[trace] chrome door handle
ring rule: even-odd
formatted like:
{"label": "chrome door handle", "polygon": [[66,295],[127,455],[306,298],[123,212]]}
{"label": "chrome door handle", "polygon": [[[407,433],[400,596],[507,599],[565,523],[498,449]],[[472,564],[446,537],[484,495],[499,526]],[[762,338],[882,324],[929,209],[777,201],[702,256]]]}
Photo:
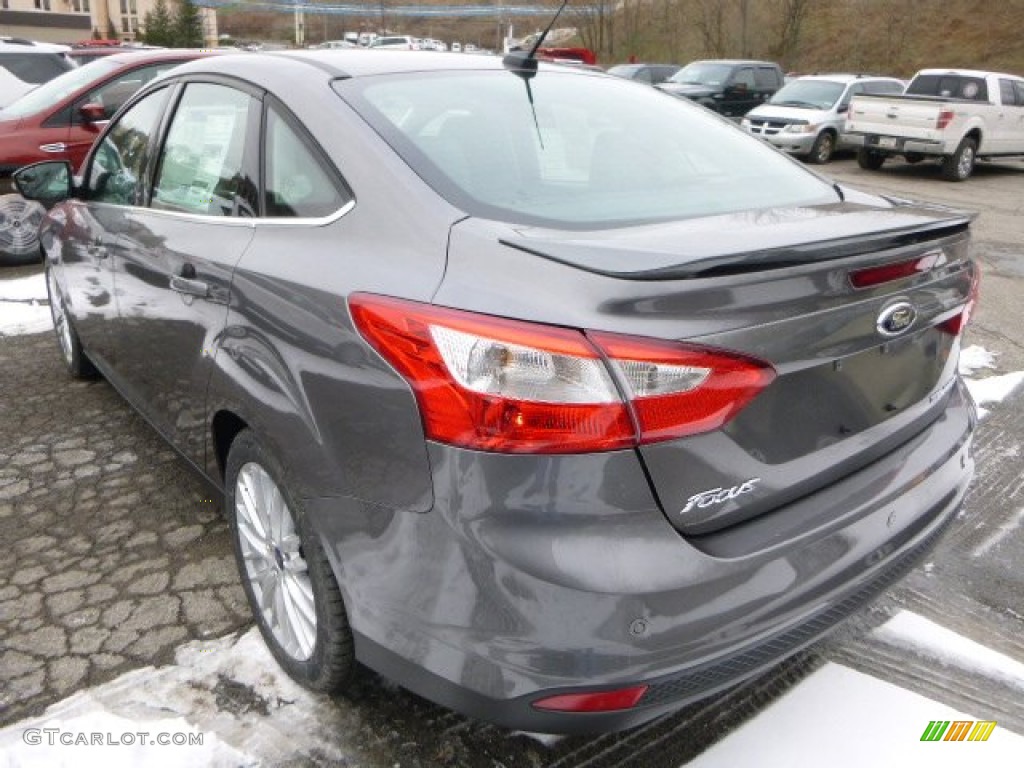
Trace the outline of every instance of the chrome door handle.
{"label": "chrome door handle", "polygon": [[209,284],[203,281],[175,275],[170,278],[170,288],[175,291],[186,295],[197,296],[201,298],[207,298],[210,293],[210,288]]}
{"label": "chrome door handle", "polygon": [[57,142],[55,143],[51,143],[40,145],[38,150],[48,153],[62,153],[66,151],[67,145],[62,142]]}

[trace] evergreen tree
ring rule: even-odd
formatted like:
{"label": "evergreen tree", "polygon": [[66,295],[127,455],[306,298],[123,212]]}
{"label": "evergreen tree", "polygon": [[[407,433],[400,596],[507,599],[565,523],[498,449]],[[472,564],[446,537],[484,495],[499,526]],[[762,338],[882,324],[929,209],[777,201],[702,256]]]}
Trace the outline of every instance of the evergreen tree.
{"label": "evergreen tree", "polygon": [[174,21],[174,41],[171,47],[198,48],[203,47],[204,39],[202,21],[198,7],[190,0],[180,0],[179,9]]}
{"label": "evergreen tree", "polygon": [[168,8],[166,0],[156,0],[154,8],[145,14],[143,40],[146,44],[158,46],[173,46],[175,41],[175,21]]}

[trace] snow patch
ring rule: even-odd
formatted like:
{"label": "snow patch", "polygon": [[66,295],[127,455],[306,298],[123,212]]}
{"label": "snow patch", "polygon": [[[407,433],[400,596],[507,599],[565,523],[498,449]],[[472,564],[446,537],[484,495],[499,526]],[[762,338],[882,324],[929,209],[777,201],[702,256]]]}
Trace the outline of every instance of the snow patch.
{"label": "snow patch", "polygon": [[48,297],[44,272],[24,277],[0,280],[0,301],[25,301],[34,299],[40,301],[47,301]]}
{"label": "snow patch", "polygon": [[[960,768],[972,764],[995,768],[1019,768],[1024,751],[1024,738],[997,724],[986,744],[926,743],[919,740],[932,720],[977,720],[948,706],[892,684],[830,662],[747,723],[689,763],[686,768],[732,768],[754,764],[761,768],[860,768],[906,768],[911,765],[932,768]],[[972,751],[967,757],[964,747]]]}
{"label": "snow patch", "polygon": [[995,354],[978,345],[973,345],[961,350],[958,365],[959,371],[961,375],[968,376],[972,374],[977,370],[983,368],[996,369]]}
{"label": "snow patch", "polygon": [[884,643],[913,651],[936,660],[945,665],[968,671],[1024,691],[1024,664],[1010,657],[943,627],[911,611],[901,611],[874,631],[875,636]]}
{"label": "snow patch", "polygon": [[52,329],[53,325],[47,302],[47,292],[44,273],[0,281],[0,335],[13,335],[37,333]]}
{"label": "snow patch", "polygon": [[1024,383],[1024,371],[1019,371],[997,376],[991,376],[980,379],[964,379],[973,398],[977,404],[996,403],[1001,402],[1011,395],[1015,389]]}
{"label": "snow patch", "polygon": [[[80,768],[84,765],[121,766],[155,765],[170,768],[201,766],[275,765],[316,755],[318,761],[343,762],[351,752],[344,734],[357,734],[362,726],[357,712],[335,705],[329,698],[312,694],[291,681],[279,668],[255,628],[242,636],[193,642],[178,649],[174,666],[136,670],[104,685],[78,693],[50,707],[41,717],[17,723],[0,730],[0,768],[16,768],[52,765]],[[59,728],[62,732],[111,734],[114,744],[106,747],[26,744],[26,731],[32,729]],[[124,744],[117,734],[146,732],[155,740],[160,733],[202,734],[202,745]]]}
{"label": "snow patch", "polygon": [[40,333],[52,329],[53,323],[49,306],[37,303],[20,303],[0,301],[0,336],[7,335],[16,335]]}

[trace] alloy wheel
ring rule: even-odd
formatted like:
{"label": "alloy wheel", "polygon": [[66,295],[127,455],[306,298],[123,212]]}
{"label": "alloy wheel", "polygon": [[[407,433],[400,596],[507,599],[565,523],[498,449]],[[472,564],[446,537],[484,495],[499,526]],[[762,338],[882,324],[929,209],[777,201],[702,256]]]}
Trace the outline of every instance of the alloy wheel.
{"label": "alloy wheel", "polygon": [[239,541],[247,577],[263,618],[281,649],[290,657],[298,661],[306,661],[313,655],[317,634],[316,608],[311,581],[293,516],[278,486],[264,468],[254,461],[242,465],[237,476],[235,491],[235,508]]}

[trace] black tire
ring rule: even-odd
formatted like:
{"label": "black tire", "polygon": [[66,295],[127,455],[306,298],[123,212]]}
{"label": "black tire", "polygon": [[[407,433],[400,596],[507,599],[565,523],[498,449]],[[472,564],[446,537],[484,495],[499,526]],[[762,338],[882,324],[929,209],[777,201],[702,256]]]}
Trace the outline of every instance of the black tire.
{"label": "black tire", "polygon": [[51,265],[46,264],[45,273],[49,304],[59,348],[69,374],[73,379],[91,379],[97,376],[98,372],[86,355],[72,321],[66,310],[66,303],[61,292]]}
{"label": "black tire", "polygon": [[808,162],[815,164],[827,164],[831,160],[836,148],[836,135],[831,131],[825,130],[818,135],[807,157]]}
{"label": "black tire", "polygon": [[881,168],[886,159],[885,155],[867,148],[860,148],[857,154],[857,161],[860,168],[873,171]]}
{"label": "black tire", "polygon": [[976,161],[977,143],[973,138],[965,137],[960,143],[953,155],[942,157],[942,177],[948,181],[958,182],[966,180],[972,174]]}
{"label": "black tire", "polygon": [[[281,667],[300,685],[316,692],[329,693],[338,691],[349,681],[355,667],[354,644],[341,592],[321,543],[308,524],[301,505],[289,489],[288,474],[276,458],[264,447],[251,430],[245,429],[236,436],[230,448],[226,462],[225,485],[226,514],[232,530],[236,562],[242,583],[256,622],[267,646]],[[304,559],[316,615],[315,641],[307,658],[298,658],[287,650],[277,638],[262,609],[243,555],[237,503],[239,474],[244,467],[249,472],[257,465],[272,479],[294,521],[294,529],[299,538],[298,558]],[[284,578],[281,553],[277,552],[278,573]],[[282,580],[276,590],[283,593]]]}

